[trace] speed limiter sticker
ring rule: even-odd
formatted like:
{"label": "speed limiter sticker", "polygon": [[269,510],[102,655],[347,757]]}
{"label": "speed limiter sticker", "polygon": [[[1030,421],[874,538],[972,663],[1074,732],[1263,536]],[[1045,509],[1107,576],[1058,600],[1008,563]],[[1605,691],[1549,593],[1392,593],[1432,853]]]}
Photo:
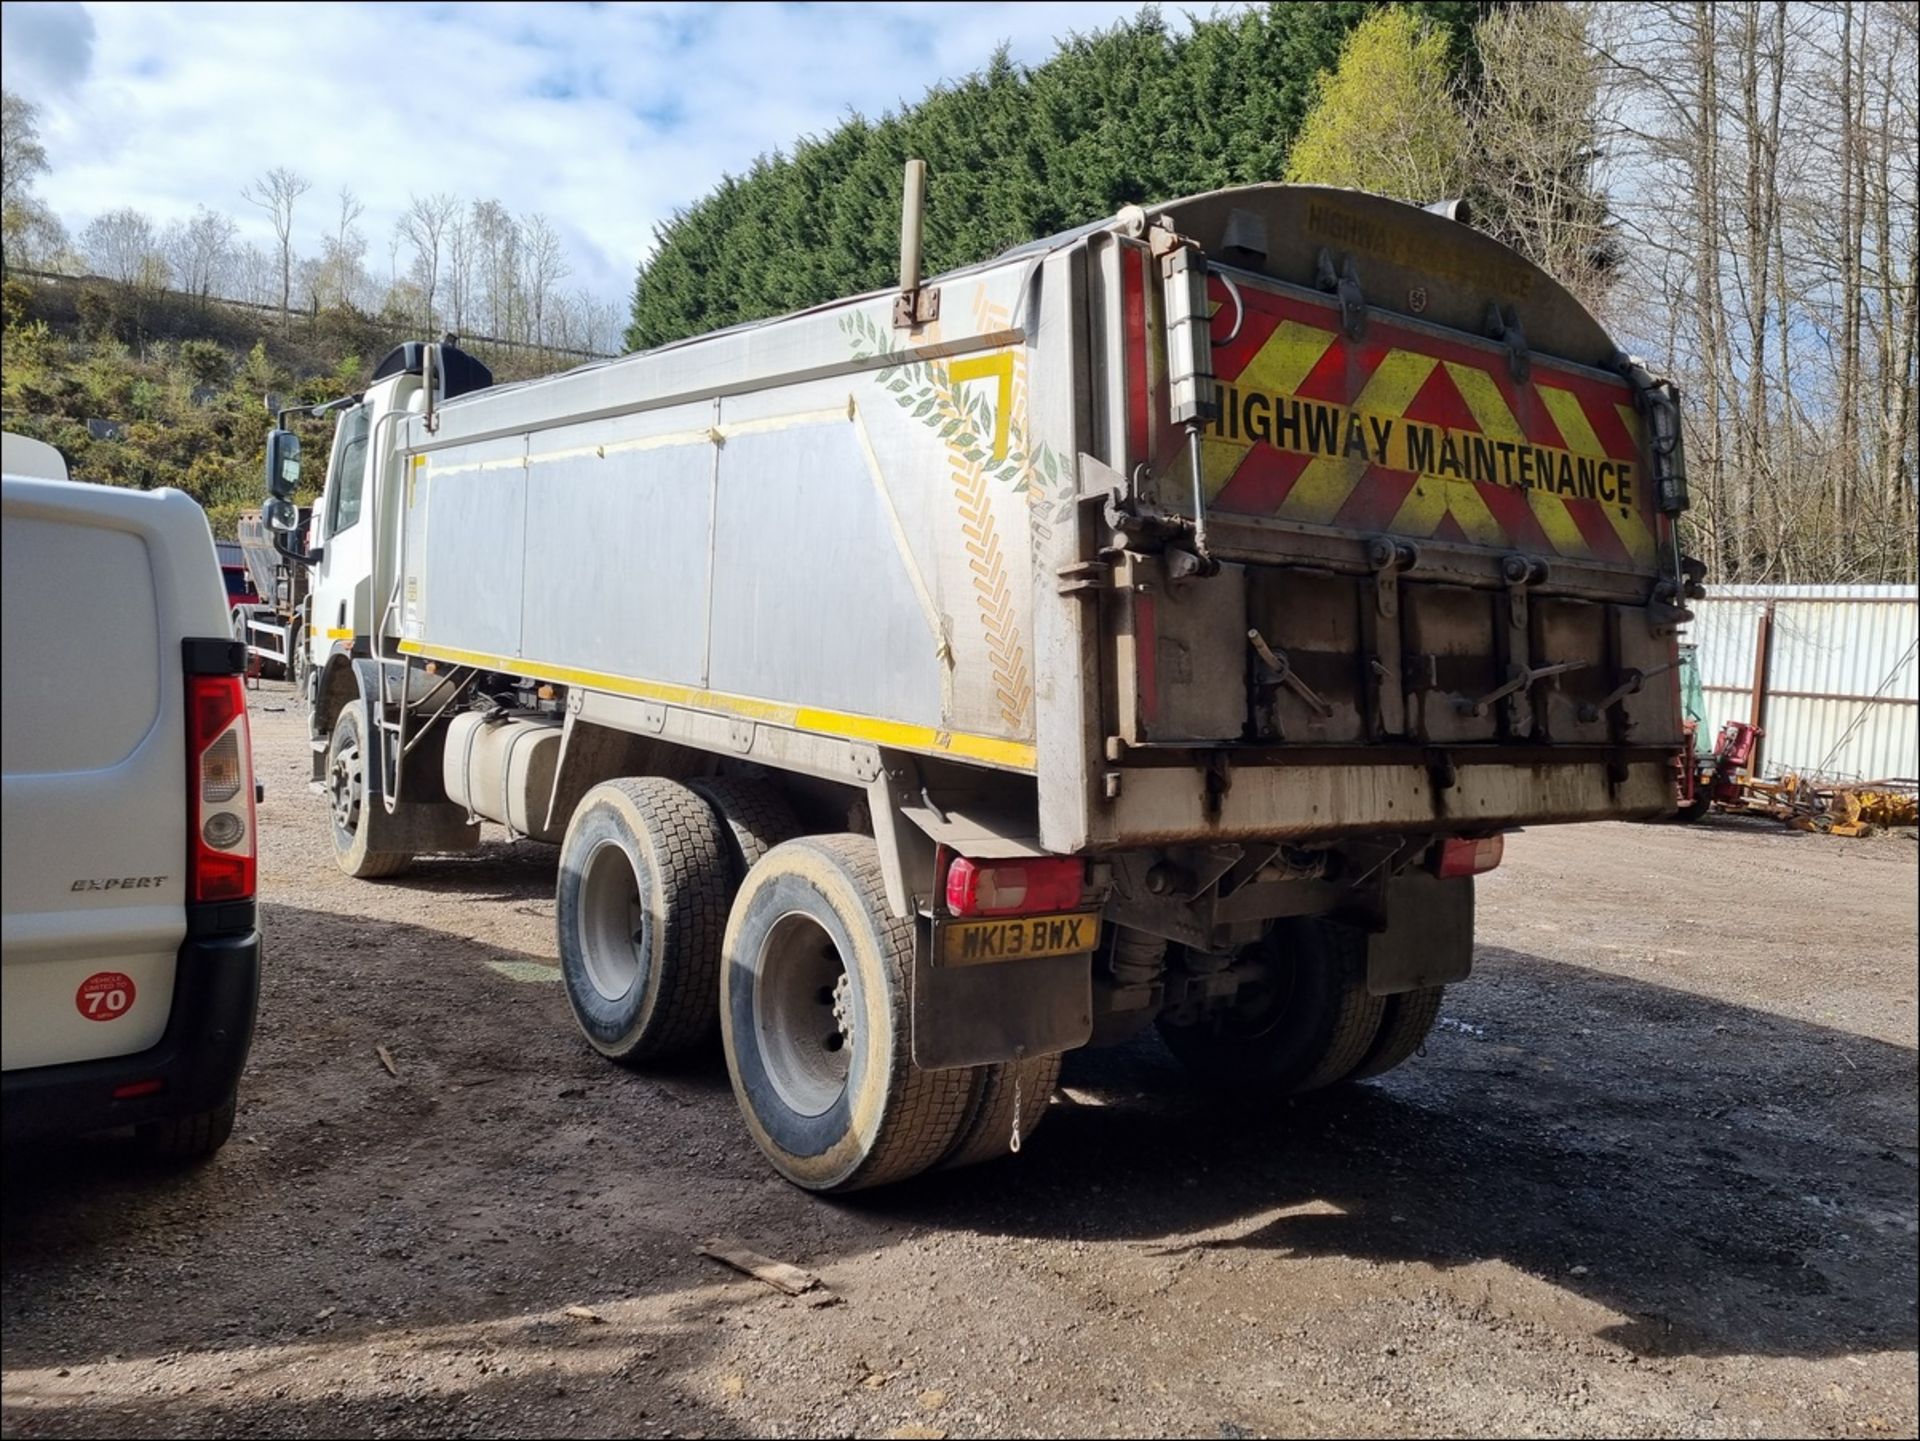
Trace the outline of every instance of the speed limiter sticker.
{"label": "speed limiter sticker", "polygon": [[82,982],[76,993],[75,1004],[81,1015],[95,1021],[112,1021],[124,1015],[132,1006],[136,993],[135,982],[126,974],[108,971],[95,973]]}

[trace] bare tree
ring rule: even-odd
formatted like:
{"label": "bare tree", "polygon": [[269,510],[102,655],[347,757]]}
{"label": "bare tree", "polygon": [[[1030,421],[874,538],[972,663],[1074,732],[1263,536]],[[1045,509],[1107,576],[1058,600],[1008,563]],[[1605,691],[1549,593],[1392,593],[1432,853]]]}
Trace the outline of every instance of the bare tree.
{"label": "bare tree", "polygon": [[1912,578],[1916,567],[1916,232],[1920,230],[1915,117],[1920,61],[1915,7],[1836,0],[1818,4],[1752,0],[1712,5],[1695,1],[1610,8],[1597,46],[1623,118],[1608,138],[1616,211],[1627,243],[1623,282],[1605,304],[1614,328],[1669,356],[1687,394],[1696,507],[1688,526],[1717,579],[1821,581]]}
{"label": "bare tree", "polygon": [[321,303],[343,306],[349,303],[360,288],[363,276],[362,263],[366,248],[365,236],[355,227],[355,222],[364,212],[364,206],[350,188],[343,186],[338,193],[339,204],[333,233],[324,239],[319,282]]}
{"label": "bare tree", "polygon": [[470,219],[480,284],[485,287],[487,327],[490,335],[511,343],[518,260],[518,227],[512,216],[497,200],[474,202],[471,208]]}
{"label": "bare tree", "polygon": [[281,281],[280,307],[284,315],[289,313],[294,267],[292,236],[294,210],[297,200],[311,188],[311,182],[286,167],[275,167],[241,189],[242,198],[268,212],[277,238]]}
{"label": "bare tree", "polygon": [[1617,247],[1605,201],[1594,180],[1599,135],[1612,123],[1611,104],[1602,89],[1603,64],[1588,41],[1589,11],[1583,4],[1517,6],[1495,10],[1474,30],[1482,77],[1469,95],[1470,144],[1466,162],[1476,206],[1487,227],[1547,271],[1590,307],[1597,304],[1616,267]]}
{"label": "bare tree", "polygon": [[445,236],[459,208],[459,200],[448,194],[435,194],[426,197],[410,196],[410,205],[399,221],[401,231],[414,249],[414,272],[423,293],[423,330],[432,331],[434,323],[434,309],[439,282]]}
{"label": "bare tree", "polygon": [[457,333],[465,329],[470,311],[474,281],[476,256],[476,237],[471,221],[465,213],[456,213],[447,231],[447,272],[451,328]]}
{"label": "bare tree", "polygon": [[275,259],[257,245],[248,242],[235,249],[230,268],[232,281],[226,292],[227,297],[254,305],[269,306],[273,304],[277,291],[278,273]]}
{"label": "bare tree", "polygon": [[170,224],[163,238],[161,248],[171,268],[174,284],[180,289],[204,302],[219,290],[226,289],[227,274],[233,255],[237,227],[230,217],[202,206],[197,208],[192,220]]}
{"label": "bare tree", "polygon": [[535,212],[523,222],[526,288],[531,312],[530,340],[535,344],[547,344],[546,313],[556,284],[572,272],[559,233],[544,215]]}
{"label": "bare tree", "polygon": [[96,273],[130,288],[153,289],[164,286],[167,269],[152,221],[144,214],[131,208],[121,208],[101,214],[88,224],[81,236],[82,252],[88,264]]}

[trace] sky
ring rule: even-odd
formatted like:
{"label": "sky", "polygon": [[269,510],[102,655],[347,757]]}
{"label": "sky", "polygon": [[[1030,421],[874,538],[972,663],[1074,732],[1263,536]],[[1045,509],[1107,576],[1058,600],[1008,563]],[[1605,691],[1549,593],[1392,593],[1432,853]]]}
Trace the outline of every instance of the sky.
{"label": "sky", "polygon": [[298,249],[313,255],[337,213],[339,187],[350,186],[364,203],[369,270],[384,272],[389,234],[412,193],[499,199],[516,213],[543,212],[564,236],[573,272],[567,284],[623,301],[657,223],[760,155],[830,128],[852,110],[874,116],[983,65],[1003,40],[1017,62],[1038,63],[1053,53],[1055,36],[1103,27],[1140,9],[1139,3],[779,4],[90,4],[5,0],[5,86],[39,105],[50,169],[36,189],[75,235],[99,212],[132,205],[164,224],[204,205],[231,215],[254,243],[272,241],[266,216],[240,198],[242,184],[273,165],[289,166],[314,182],[295,215]]}

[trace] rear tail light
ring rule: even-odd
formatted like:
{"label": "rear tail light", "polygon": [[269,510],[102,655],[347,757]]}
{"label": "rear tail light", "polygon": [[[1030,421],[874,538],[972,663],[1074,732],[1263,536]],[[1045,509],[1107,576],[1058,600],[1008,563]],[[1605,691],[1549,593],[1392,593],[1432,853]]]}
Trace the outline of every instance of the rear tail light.
{"label": "rear tail light", "polygon": [[1444,840],[1439,849],[1436,870],[1440,878],[1455,878],[1471,876],[1491,871],[1501,863],[1504,849],[1503,836],[1497,835],[1481,838],[1455,838]]}
{"label": "rear tail light", "polygon": [[962,857],[954,859],[947,873],[946,896],[948,911],[957,916],[1027,914],[1078,908],[1084,883],[1084,865],[1080,860],[1055,858],[978,862]]}
{"label": "rear tail light", "polygon": [[241,678],[234,675],[188,675],[188,780],[192,831],[189,838],[188,899],[199,902],[251,899],[256,890],[256,844],[250,737]]}

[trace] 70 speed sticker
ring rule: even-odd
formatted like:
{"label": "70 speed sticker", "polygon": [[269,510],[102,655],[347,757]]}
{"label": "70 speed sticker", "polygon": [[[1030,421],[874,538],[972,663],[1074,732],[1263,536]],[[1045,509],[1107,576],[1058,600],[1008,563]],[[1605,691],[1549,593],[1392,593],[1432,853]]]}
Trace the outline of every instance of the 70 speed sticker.
{"label": "70 speed sticker", "polygon": [[121,972],[100,972],[92,975],[82,982],[76,993],[75,1004],[81,1015],[95,1021],[112,1021],[126,1014],[135,1000],[136,988],[132,978]]}

